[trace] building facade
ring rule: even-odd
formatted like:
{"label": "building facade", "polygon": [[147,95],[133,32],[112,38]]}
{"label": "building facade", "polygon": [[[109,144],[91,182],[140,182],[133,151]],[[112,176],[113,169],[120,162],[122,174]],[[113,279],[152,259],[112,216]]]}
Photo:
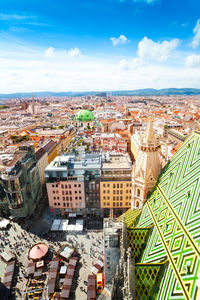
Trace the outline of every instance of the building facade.
{"label": "building facade", "polygon": [[56,157],[52,163],[47,166],[45,173],[46,185],[51,212],[57,215],[67,215],[72,212],[78,215],[86,216],[88,214],[98,213],[100,209],[99,194],[99,180],[101,168],[101,159],[100,155],[88,154],[84,154],[82,158],[75,156],[75,153],[70,155]]}
{"label": "building facade", "polygon": [[100,181],[100,197],[101,207],[103,211],[104,216],[109,216],[111,213],[115,216],[120,214],[124,211],[131,206],[132,182],[132,166],[130,158],[128,154],[124,155],[119,153],[108,153],[102,156],[102,169]]}
{"label": "building facade", "polygon": [[9,211],[12,216],[16,218],[21,218],[29,216],[33,214],[37,205],[41,199],[42,194],[42,190],[40,181],[40,177],[36,159],[35,154],[34,148],[30,146],[20,146],[18,151],[14,153],[10,154],[5,154],[1,156],[0,177],[1,183],[6,194],[6,198],[8,203]]}

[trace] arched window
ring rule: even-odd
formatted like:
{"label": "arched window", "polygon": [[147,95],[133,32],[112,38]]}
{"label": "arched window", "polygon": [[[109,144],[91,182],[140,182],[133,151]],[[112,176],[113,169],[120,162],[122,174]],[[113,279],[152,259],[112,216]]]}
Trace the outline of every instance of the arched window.
{"label": "arched window", "polygon": [[139,198],[140,194],[140,189],[138,187],[137,191],[137,195]]}
{"label": "arched window", "polygon": [[139,201],[136,201],[136,207],[139,207]]}

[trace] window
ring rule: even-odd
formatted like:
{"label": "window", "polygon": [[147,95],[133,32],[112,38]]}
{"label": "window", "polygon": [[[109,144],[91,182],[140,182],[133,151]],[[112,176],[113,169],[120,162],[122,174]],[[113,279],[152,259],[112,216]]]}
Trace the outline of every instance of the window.
{"label": "window", "polygon": [[64,188],[64,185],[62,183],[61,187]]}
{"label": "window", "polygon": [[79,200],[82,200],[82,197],[79,197]]}
{"label": "window", "polygon": [[73,192],[69,191],[69,194],[72,195],[72,193]]}
{"label": "window", "polygon": [[106,187],[106,184],[103,184],[103,187]]}
{"label": "window", "polygon": [[122,192],[124,191],[120,190],[120,194],[124,193]]}
{"label": "window", "polygon": [[106,197],[104,195],[103,200],[106,200]]}
{"label": "window", "polygon": [[113,206],[115,206],[115,202],[113,202]]}
{"label": "window", "polygon": [[81,194],[81,190],[79,190],[79,194]]}
{"label": "window", "polygon": [[128,196],[126,196],[126,199],[128,199]]}
{"label": "window", "polygon": [[107,200],[110,200],[110,197],[108,195]]}
{"label": "window", "polygon": [[63,196],[65,194],[63,190],[62,193]]}
{"label": "window", "polygon": [[71,188],[71,184],[69,184],[69,188]]}
{"label": "window", "polygon": [[76,183],[75,185],[74,183],[74,187],[77,187]]}
{"label": "window", "polygon": [[78,197],[75,197],[75,200],[78,200]]}
{"label": "window", "polygon": [[56,189],[58,186],[58,184],[56,184]]}
{"label": "window", "polygon": [[116,191],[114,189],[113,193],[115,196]]}
{"label": "window", "polygon": [[137,195],[139,198],[140,194],[140,189],[138,187],[137,191]]}
{"label": "window", "polygon": [[122,206],[122,202],[120,202],[120,206]]}
{"label": "window", "polygon": [[104,195],[106,192],[106,190],[103,190]]}
{"label": "window", "polygon": [[126,202],[126,206],[128,206],[128,202]]}
{"label": "window", "polygon": [[56,198],[59,200],[59,197]]}
{"label": "window", "polygon": [[77,194],[77,191],[75,191],[75,194]]}
{"label": "window", "polygon": [[110,187],[110,184],[107,184],[107,187]]}
{"label": "window", "polygon": [[106,206],[106,203],[104,201],[103,205]]}
{"label": "window", "polygon": [[65,197],[63,197],[63,201],[65,201]]}
{"label": "window", "polygon": [[110,190],[107,190],[107,193],[110,193]]}
{"label": "window", "polygon": [[115,184],[113,184],[113,188],[115,188]]}
{"label": "window", "polygon": [[139,207],[139,201],[136,201],[136,207]]}
{"label": "window", "polygon": [[122,200],[122,196],[120,196],[120,200]]}
{"label": "window", "polygon": [[68,195],[68,191],[66,191],[66,195]]}
{"label": "window", "polygon": [[119,203],[117,201],[117,206],[119,206]]}
{"label": "window", "polygon": [[54,200],[56,200],[56,197],[53,197]]}
{"label": "window", "polygon": [[117,188],[119,188],[119,184],[117,184]]}
{"label": "window", "polygon": [[107,206],[110,206],[110,204],[111,203],[107,202]]}
{"label": "window", "polygon": [[115,196],[113,196],[113,201],[115,201]]}
{"label": "window", "polygon": [[81,187],[81,184],[78,184],[78,187]]}
{"label": "window", "polygon": [[120,184],[120,188],[123,188],[123,184]]}
{"label": "window", "polygon": [[58,203],[58,206],[60,206],[60,203]]}
{"label": "window", "polygon": [[69,203],[67,203],[67,207],[69,207]]}
{"label": "window", "polygon": [[65,188],[67,188],[67,185],[65,185]]}
{"label": "window", "polygon": [[117,196],[117,201],[119,201],[119,196]]}
{"label": "window", "polygon": [[53,191],[53,194],[55,194],[55,191]]}
{"label": "window", "polygon": [[54,203],[54,206],[57,206],[57,203]]}
{"label": "window", "polygon": [[127,187],[130,185],[127,183],[126,186]]}
{"label": "window", "polygon": [[72,197],[70,197],[70,201],[72,201]]}
{"label": "window", "polygon": [[66,206],[65,202],[64,204],[63,202],[64,208]]}

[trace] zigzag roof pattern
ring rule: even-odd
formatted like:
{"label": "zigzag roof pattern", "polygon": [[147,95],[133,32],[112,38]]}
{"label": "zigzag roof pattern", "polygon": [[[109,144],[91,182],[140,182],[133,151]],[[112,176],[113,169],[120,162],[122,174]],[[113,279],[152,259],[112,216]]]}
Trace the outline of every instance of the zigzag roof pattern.
{"label": "zigzag roof pattern", "polygon": [[[190,135],[184,143],[171,159],[162,171],[159,177],[155,187],[143,208],[142,212],[137,218],[135,222],[135,229],[140,228],[148,228],[153,225],[152,230],[146,239],[145,243],[146,247],[142,252],[140,258],[140,264],[164,262],[167,258],[169,262],[166,267],[159,284],[155,299],[163,300],[168,299],[174,299],[178,300],[185,299],[200,299],[200,132],[197,131]],[[134,216],[136,212],[132,212]],[[130,211],[129,218],[131,218]]]}

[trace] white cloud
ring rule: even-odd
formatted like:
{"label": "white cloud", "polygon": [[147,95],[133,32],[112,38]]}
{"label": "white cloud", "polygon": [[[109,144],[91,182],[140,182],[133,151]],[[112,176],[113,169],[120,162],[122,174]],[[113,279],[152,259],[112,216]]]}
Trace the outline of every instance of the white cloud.
{"label": "white cloud", "polygon": [[49,48],[45,50],[45,56],[48,58],[54,58],[56,56],[55,53],[55,49],[53,47],[49,47]]}
{"label": "white cloud", "polygon": [[0,93],[38,91],[43,91],[47,90],[56,91],[71,91],[110,90],[128,90],[152,87],[153,88],[184,87],[199,87],[200,77],[199,68],[192,68],[183,63],[185,56],[178,65],[170,61],[167,65],[154,63],[154,61],[142,61],[138,56],[132,59],[128,57],[124,57],[120,60],[119,58],[114,56],[101,58],[94,56],[81,55],[74,59],[68,53],[70,49],[66,51],[54,49],[56,59],[49,59],[44,57],[44,49],[33,48],[32,46],[18,45],[7,47],[3,48],[0,40],[0,67],[1,65],[0,80],[1,84],[0,89]]}
{"label": "white cloud", "polygon": [[77,56],[81,55],[81,51],[76,47],[71,49],[70,50],[68,53],[71,57]]}
{"label": "white cloud", "polygon": [[129,42],[129,41],[126,36],[122,35],[121,34],[118,38],[114,37],[111,37],[110,39],[114,47],[115,46],[119,44],[125,44]]}
{"label": "white cloud", "polygon": [[187,56],[186,59],[186,66],[189,67],[193,67],[191,68],[196,67],[200,67],[200,55],[189,55],[191,56]]}
{"label": "white cloud", "polygon": [[23,14],[25,15],[13,14],[5,14],[1,13],[0,16],[0,20],[5,21],[21,21],[29,19],[33,19],[37,18],[35,16],[27,15]]}
{"label": "white cloud", "polygon": [[178,39],[173,39],[170,41],[157,42],[157,43],[146,37],[145,37],[139,42],[138,47],[138,54],[139,58],[143,61],[147,60],[154,61],[162,62],[166,61],[172,54],[174,49],[175,50],[177,48],[180,42]]}
{"label": "white cloud", "polygon": [[196,25],[194,29],[193,28],[194,35],[193,39],[190,45],[192,48],[197,48],[200,44],[200,19],[198,19]]}
{"label": "white cloud", "polygon": [[141,64],[138,58],[136,58],[129,60],[123,59],[120,61],[118,65],[119,69],[125,70],[134,69],[138,68]]}

